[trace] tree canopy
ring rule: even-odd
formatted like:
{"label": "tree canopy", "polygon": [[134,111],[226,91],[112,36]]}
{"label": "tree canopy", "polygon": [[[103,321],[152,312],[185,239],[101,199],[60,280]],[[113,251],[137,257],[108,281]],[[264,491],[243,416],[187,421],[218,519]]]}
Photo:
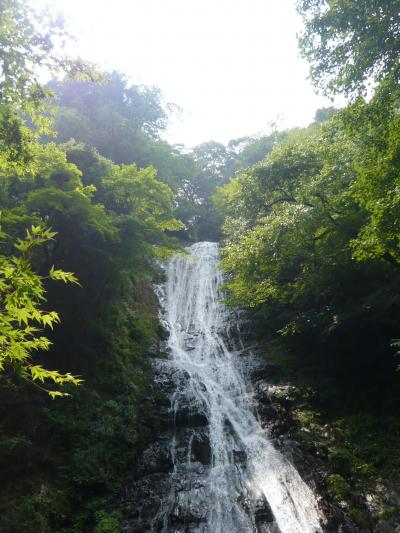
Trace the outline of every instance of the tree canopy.
{"label": "tree canopy", "polygon": [[[0,0],[0,466],[2,473],[0,530],[33,533],[100,531],[106,523],[116,530],[119,516],[112,509],[134,459],[152,434],[164,426],[156,411],[161,400],[151,387],[151,359],[159,355],[159,340],[165,335],[158,321],[158,304],[152,287],[164,279],[160,263],[190,240],[221,240],[221,268],[225,274],[224,297],[227,304],[245,309],[262,343],[280,343],[286,356],[296,359],[304,372],[321,378],[320,404],[326,407],[328,395],[342,395],[344,381],[358,392],[381,391],[390,383],[380,412],[398,410],[399,399],[394,348],[398,347],[400,251],[399,1],[297,0],[306,27],[299,41],[303,55],[310,61],[312,81],[327,94],[342,92],[356,97],[342,111],[329,107],[317,110],[314,122],[307,127],[233,139],[226,144],[210,140],[191,149],[167,143],[163,138],[173,106],[165,102],[159,88],[137,85],[119,71],[99,72],[90,64],[63,56],[60,50],[67,35],[61,19],[33,10],[25,0]],[[361,438],[367,435],[375,458],[368,463],[368,449],[342,474],[369,481],[371,463],[377,479],[384,476],[383,464],[398,468],[398,424],[384,417],[384,425],[393,429],[395,446],[376,454],[376,438],[362,425]],[[346,454],[350,455],[351,433],[351,423],[344,433]],[[52,78],[45,86],[41,82],[43,70]],[[330,485],[341,477],[334,473]],[[346,428],[345,417],[337,425]]]}
{"label": "tree canopy", "polygon": [[297,8],[304,21],[304,30],[300,37],[300,48],[303,55],[309,61],[311,77],[316,86],[321,88],[326,94],[342,92],[349,94],[365,92],[372,81],[378,82],[391,77],[397,84],[400,73],[399,67],[400,29],[399,15],[400,5],[399,0],[388,0],[384,2],[377,0],[350,1],[346,0],[331,1],[325,0],[298,0]]}

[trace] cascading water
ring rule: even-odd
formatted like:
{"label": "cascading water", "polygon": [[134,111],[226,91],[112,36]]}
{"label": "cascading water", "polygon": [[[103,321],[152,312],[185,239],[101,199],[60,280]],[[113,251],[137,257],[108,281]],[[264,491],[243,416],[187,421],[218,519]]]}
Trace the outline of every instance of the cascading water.
{"label": "cascading water", "polygon": [[[274,447],[258,420],[251,402],[251,386],[244,373],[241,340],[229,334],[233,319],[231,312],[220,302],[221,273],[217,270],[218,248],[216,243],[203,242],[192,245],[188,250],[191,257],[176,257],[166,266],[167,280],[160,296],[164,317],[170,333],[168,341],[169,357],[163,364],[173,376],[174,390],[170,395],[172,415],[175,421],[175,429],[169,446],[174,469],[169,478],[171,490],[154,522],[153,531],[175,532],[242,533],[252,532],[313,533],[322,531],[322,518],[314,494],[291,463]],[[180,517],[180,525],[174,525],[174,518]]]}

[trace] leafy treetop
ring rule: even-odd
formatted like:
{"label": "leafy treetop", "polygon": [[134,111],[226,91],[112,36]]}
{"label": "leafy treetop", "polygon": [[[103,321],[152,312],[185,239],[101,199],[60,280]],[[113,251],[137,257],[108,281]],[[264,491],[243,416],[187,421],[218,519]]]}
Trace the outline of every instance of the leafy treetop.
{"label": "leafy treetop", "polygon": [[372,80],[379,81],[389,77],[398,82],[400,75],[399,51],[400,47],[400,0],[363,0],[359,1],[337,0],[298,0],[297,9],[303,17],[305,28],[300,38],[300,46],[303,56],[310,62],[311,78],[316,86],[320,87],[326,94],[343,92],[347,94],[364,93]]}

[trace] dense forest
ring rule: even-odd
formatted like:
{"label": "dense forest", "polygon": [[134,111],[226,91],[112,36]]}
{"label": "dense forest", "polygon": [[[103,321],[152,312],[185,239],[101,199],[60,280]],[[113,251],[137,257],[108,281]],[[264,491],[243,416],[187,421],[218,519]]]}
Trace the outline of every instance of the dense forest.
{"label": "dense forest", "polygon": [[[226,144],[209,141],[190,150],[162,139],[173,108],[165,103],[159,88],[134,85],[120,72],[102,72],[91,64],[63,56],[57,43],[68,36],[60,20],[34,12],[24,0],[0,0],[0,445],[1,449],[0,532],[117,532],[120,515],[114,504],[124,485],[130,465],[158,425],[153,401],[151,357],[157,356],[158,341],[164,334],[158,320],[158,303],[152,287],[164,279],[160,264],[192,241],[220,241],[226,304],[247,310],[265,353],[276,361],[283,376],[296,384],[302,395],[297,415],[304,430],[297,437],[326,446],[332,471],[326,483],[334,498],[341,500],[354,491],[367,491],[381,481],[397,486],[400,463],[400,377],[398,366],[400,303],[400,141],[399,2],[298,0],[297,7],[305,23],[299,44],[302,55],[309,60],[312,82],[327,95],[346,94],[347,107],[319,109],[310,126],[233,140]],[[373,527],[354,504],[349,511],[361,527]],[[385,516],[398,516],[399,509],[387,507]],[[50,81],[41,82],[45,70]]]}

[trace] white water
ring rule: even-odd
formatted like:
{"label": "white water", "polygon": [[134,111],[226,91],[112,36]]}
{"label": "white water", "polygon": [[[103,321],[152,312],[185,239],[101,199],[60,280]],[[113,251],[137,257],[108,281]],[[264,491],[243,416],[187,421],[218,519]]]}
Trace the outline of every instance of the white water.
{"label": "white water", "polygon": [[[177,412],[184,401],[206,417],[211,451],[211,465],[205,468],[204,479],[199,490],[190,489],[183,500],[183,505],[202,505],[206,512],[206,522],[192,527],[186,531],[206,531],[214,533],[238,533],[278,531],[285,533],[313,533],[321,531],[321,514],[318,509],[315,495],[288,460],[270,442],[267,432],[262,428],[252,408],[250,385],[242,369],[243,356],[238,349],[229,348],[229,330],[232,325],[232,315],[220,301],[221,275],[217,268],[218,248],[215,243],[195,243],[188,250],[193,258],[175,258],[166,266],[167,280],[163,299],[164,316],[170,330],[169,340],[170,358],[168,363],[176,375],[177,390],[171,397],[173,409]],[[191,468],[191,438],[186,444],[184,459],[177,459],[177,441],[175,437],[170,445],[175,467],[175,475],[185,476],[185,471]],[[255,503],[267,500],[275,521],[270,525],[258,526]],[[169,511],[178,496],[172,492],[169,501]],[[163,531],[175,531],[166,525]],[[242,460],[236,461],[239,453]],[[247,507],[242,504],[245,499]]]}

